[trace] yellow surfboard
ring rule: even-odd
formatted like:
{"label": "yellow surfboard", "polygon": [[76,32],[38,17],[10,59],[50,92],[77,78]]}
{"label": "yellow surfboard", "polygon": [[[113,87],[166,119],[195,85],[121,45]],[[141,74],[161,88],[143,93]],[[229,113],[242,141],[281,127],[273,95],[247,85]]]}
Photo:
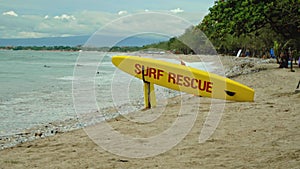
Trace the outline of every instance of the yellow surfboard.
{"label": "yellow surfboard", "polygon": [[[204,71],[178,64],[170,63],[165,61],[157,60],[149,58],[145,58],[134,56],[112,56],[112,63],[117,67],[123,71],[140,79],[147,83],[154,84],[175,90],[193,94],[198,96],[229,100],[236,101],[247,101],[251,102],[254,101],[254,90],[249,87],[227,78],[214,74]],[[147,93],[152,91],[152,90],[149,85]]]}

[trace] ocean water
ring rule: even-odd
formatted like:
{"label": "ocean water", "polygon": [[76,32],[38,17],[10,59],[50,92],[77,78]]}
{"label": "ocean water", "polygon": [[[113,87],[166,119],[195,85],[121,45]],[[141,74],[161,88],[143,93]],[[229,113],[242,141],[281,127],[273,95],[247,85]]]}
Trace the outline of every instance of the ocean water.
{"label": "ocean water", "polygon": [[[107,115],[112,117],[116,114],[121,113],[127,113],[138,110],[143,108],[143,82],[115,68],[111,62],[111,57],[116,53],[86,52],[23,51],[18,51],[0,50],[0,135],[10,135],[38,125],[45,124],[55,121],[62,121],[78,117],[73,101],[76,91],[72,90],[75,81],[81,78],[74,70],[83,70],[90,73],[82,75],[84,81],[88,84],[92,84],[93,92],[90,97],[95,97],[94,101],[97,105],[95,109],[90,109],[87,113],[110,110]],[[157,86],[156,91],[157,100],[165,100],[180,94],[179,92],[173,91]],[[203,67],[201,63],[193,63],[194,67]],[[84,90],[92,86],[82,85],[80,90]],[[115,112],[110,109],[114,108]]]}
{"label": "ocean water", "polygon": [[7,135],[22,131],[23,129],[32,127],[35,125],[74,117],[75,113],[73,108],[72,97],[72,78],[75,61],[78,56],[78,52],[53,52],[21,51],[4,51],[0,51],[0,135]]}

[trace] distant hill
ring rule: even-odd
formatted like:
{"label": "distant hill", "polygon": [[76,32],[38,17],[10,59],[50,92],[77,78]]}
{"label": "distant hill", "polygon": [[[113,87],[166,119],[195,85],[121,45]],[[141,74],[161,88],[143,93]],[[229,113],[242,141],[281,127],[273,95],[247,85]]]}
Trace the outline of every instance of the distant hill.
{"label": "distant hill", "polygon": [[[39,38],[29,38],[9,39],[0,39],[0,46],[69,46],[74,47],[79,45],[83,45],[87,42],[90,37],[91,36],[73,36],[69,37],[59,37]],[[166,37],[130,37],[123,40],[119,43],[118,42],[117,46],[141,46],[168,40],[168,38]]]}
{"label": "distant hill", "polygon": [[73,36],[71,37],[58,37],[40,38],[29,38],[11,39],[0,39],[0,46],[73,46],[82,45],[88,40],[89,36]]}

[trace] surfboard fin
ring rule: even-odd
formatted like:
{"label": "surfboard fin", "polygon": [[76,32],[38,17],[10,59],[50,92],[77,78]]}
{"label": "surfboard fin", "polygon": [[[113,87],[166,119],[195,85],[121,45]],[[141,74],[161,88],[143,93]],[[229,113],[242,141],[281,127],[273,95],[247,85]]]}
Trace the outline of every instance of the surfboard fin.
{"label": "surfboard fin", "polygon": [[226,94],[230,96],[234,96],[236,93],[235,92],[227,91],[225,89]]}

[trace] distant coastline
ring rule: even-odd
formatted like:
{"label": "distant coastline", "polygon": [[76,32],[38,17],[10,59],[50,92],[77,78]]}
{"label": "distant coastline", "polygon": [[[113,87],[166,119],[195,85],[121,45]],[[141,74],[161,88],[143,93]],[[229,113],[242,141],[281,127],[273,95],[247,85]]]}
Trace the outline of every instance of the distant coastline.
{"label": "distant coastline", "polygon": [[80,45],[76,46],[0,46],[0,50],[12,50],[16,51],[20,50],[24,50],[43,51],[68,51],[72,52],[81,51],[91,51],[110,52],[132,52],[145,49],[148,47],[142,46],[144,47],[132,46],[126,46],[118,47],[120,46],[108,47],[87,47]]}
{"label": "distant coastline", "polygon": [[80,46],[73,47],[69,46],[0,46],[0,50],[26,50],[43,51],[78,51],[82,50]]}

